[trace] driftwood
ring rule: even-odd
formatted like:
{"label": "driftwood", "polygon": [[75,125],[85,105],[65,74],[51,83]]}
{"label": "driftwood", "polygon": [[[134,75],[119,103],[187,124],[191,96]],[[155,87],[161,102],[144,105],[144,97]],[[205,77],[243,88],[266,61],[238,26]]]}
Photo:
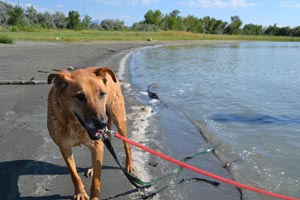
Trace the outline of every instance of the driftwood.
{"label": "driftwood", "polygon": [[[48,82],[44,80],[34,80],[34,77],[33,77],[29,80],[0,80],[0,85],[35,85],[44,84],[48,84]],[[70,65],[67,69],[68,71],[72,71],[76,69],[75,68],[71,66]],[[38,69],[38,73],[50,73],[49,71],[39,70]],[[52,71],[58,72],[62,70],[59,69],[52,69]]]}
{"label": "driftwood", "polygon": [[48,84],[47,81],[41,80],[30,80],[26,81],[22,80],[0,80],[0,85],[35,85],[44,84]]}

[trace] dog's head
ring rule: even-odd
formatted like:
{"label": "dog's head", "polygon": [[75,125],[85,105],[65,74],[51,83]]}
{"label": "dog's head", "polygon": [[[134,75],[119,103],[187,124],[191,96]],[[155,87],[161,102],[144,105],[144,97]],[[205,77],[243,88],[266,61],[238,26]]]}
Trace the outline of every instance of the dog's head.
{"label": "dog's head", "polygon": [[50,74],[48,77],[48,81],[49,85],[53,79],[55,84],[56,90],[56,98],[59,105],[64,112],[71,114],[73,114],[80,123],[86,130],[92,140],[96,140],[100,139],[102,135],[101,132],[107,125],[106,106],[107,97],[108,89],[108,81],[117,82],[115,75],[111,69],[107,67],[100,67],[98,68],[93,68],[92,70],[82,69],[71,72],[65,70],[61,71],[57,74]]}

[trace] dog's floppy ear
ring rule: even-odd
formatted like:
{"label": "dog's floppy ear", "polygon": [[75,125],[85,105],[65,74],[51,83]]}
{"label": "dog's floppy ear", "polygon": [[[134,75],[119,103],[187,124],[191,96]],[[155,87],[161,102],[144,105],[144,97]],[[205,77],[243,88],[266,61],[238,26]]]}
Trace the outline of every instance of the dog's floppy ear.
{"label": "dog's floppy ear", "polygon": [[94,72],[97,76],[101,76],[105,78],[106,73],[110,74],[110,75],[115,83],[117,83],[117,80],[115,75],[113,71],[108,67],[101,67],[97,68]]}
{"label": "dog's floppy ear", "polygon": [[64,88],[66,88],[68,84],[69,76],[67,76],[71,73],[66,71],[61,71],[60,73],[56,74],[50,74],[48,77],[48,84],[50,84],[54,79],[54,83],[58,86],[63,89]]}

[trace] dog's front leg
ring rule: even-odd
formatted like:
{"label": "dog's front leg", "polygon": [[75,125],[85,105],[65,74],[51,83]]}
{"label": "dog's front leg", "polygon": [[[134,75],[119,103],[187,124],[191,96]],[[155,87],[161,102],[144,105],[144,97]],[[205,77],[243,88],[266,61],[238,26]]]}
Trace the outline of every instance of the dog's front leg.
{"label": "dog's front leg", "polygon": [[[119,132],[122,136],[127,137],[127,130],[126,117],[125,104],[123,100],[120,99],[118,100],[122,102],[115,102],[115,103],[111,105],[110,110],[111,111],[110,115]],[[126,167],[128,172],[132,172],[134,171],[134,167],[131,150],[130,146],[128,143],[124,142],[124,148],[126,155]]]}
{"label": "dog's front leg", "polygon": [[[131,148],[129,144],[125,142],[124,143],[124,148],[126,156],[126,167],[128,172],[133,172],[134,170],[134,166],[132,157]],[[121,119],[118,119],[117,123],[116,121],[115,123],[119,132],[122,136],[127,137],[127,128],[126,121]]]}
{"label": "dog's front leg", "polygon": [[[134,166],[132,158],[131,148],[129,144],[125,142],[124,143],[124,147],[126,155],[126,163],[127,171],[129,172],[133,172],[134,170]],[[123,129],[119,129],[119,132],[125,137],[127,137],[127,132],[125,127],[125,131],[120,131]]]}
{"label": "dog's front leg", "polygon": [[77,171],[74,158],[72,152],[71,147],[60,147],[60,150],[62,154],[67,166],[69,169],[72,179],[74,185],[75,191],[74,199],[79,200],[83,200],[81,199],[88,200],[89,198],[84,188],[84,186],[80,177],[77,172]]}
{"label": "dog's front leg", "polygon": [[92,180],[91,191],[90,195],[92,200],[97,200],[99,199],[101,183],[101,172],[103,160],[104,146],[103,142],[100,140],[92,142],[95,144],[90,148],[91,150],[92,157],[93,173]]}

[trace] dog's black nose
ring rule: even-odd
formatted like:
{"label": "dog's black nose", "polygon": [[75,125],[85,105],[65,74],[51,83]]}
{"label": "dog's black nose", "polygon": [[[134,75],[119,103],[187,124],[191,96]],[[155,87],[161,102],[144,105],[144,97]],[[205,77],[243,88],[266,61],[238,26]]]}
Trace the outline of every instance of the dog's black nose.
{"label": "dog's black nose", "polygon": [[104,129],[107,125],[107,118],[102,116],[100,117],[92,117],[92,121],[95,126],[95,127],[97,130],[102,129]]}

